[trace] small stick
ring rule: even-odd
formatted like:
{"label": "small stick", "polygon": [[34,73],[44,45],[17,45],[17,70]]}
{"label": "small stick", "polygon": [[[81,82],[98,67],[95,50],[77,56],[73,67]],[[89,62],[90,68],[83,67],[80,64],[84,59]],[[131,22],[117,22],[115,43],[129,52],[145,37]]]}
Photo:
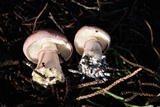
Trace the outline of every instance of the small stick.
{"label": "small stick", "polygon": [[147,93],[141,92],[143,93],[139,92],[127,91],[128,92],[123,92],[123,95],[131,94],[139,96],[141,96],[154,97],[158,95],[156,94]]}
{"label": "small stick", "polygon": [[95,0],[97,1],[97,4],[100,10],[101,7],[100,2],[99,0]]}
{"label": "small stick", "polygon": [[[89,7],[82,4],[74,0],[71,0],[72,2],[82,7],[87,10],[95,10],[99,11],[101,9],[98,7]],[[99,4],[98,3],[98,5],[99,5]]]}
{"label": "small stick", "polygon": [[62,28],[60,26],[56,21],[53,16],[51,12],[49,12],[50,17],[49,15],[49,17],[55,24],[61,31],[64,35],[64,32]]}
{"label": "small stick", "polygon": [[3,37],[0,35],[0,40],[4,41],[2,42],[7,42],[7,39]]}
{"label": "small stick", "polygon": [[135,75],[140,71],[143,69],[141,68],[139,68],[132,73],[128,75],[117,80],[110,85],[105,88],[102,89],[93,93],[87,95],[81,96],[77,98],[76,99],[76,100],[80,100],[89,98],[95,96],[99,94],[104,94],[105,92],[106,91],[112,88],[118,84],[129,78],[130,78]]}
{"label": "small stick", "polygon": [[153,74],[155,74],[155,72],[150,69],[138,64],[132,62],[128,60],[121,55],[119,55],[121,59],[122,59],[126,62],[135,67],[143,68],[145,70]]}
{"label": "small stick", "polygon": [[128,102],[132,100],[138,96],[138,95],[135,94],[129,97],[124,99],[124,102]]}
{"label": "small stick", "polygon": [[101,84],[106,83],[102,80],[98,80],[100,81],[95,81],[84,83],[78,85],[77,88],[83,88],[89,86],[99,84]]}
{"label": "small stick", "polygon": [[35,30],[37,21],[44,11],[47,7],[48,5],[48,3],[46,3],[46,4],[40,13],[39,13],[34,22],[33,31],[34,33]]}
{"label": "small stick", "polygon": [[160,89],[160,86],[159,85],[154,83],[149,83],[145,82],[141,84],[144,86],[150,86],[155,87]]}
{"label": "small stick", "polygon": [[153,31],[150,25],[147,20],[144,20],[148,27],[150,32],[151,40],[151,45],[153,49],[157,55],[160,60],[160,54],[154,46],[153,43],[154,42]]}
{"label": "small stick", "polygon": [[18,60],[12,61],[14,60],[7,60],[3,62],[0,62],[0,67],[15,66],[19,65],[20,62]]}

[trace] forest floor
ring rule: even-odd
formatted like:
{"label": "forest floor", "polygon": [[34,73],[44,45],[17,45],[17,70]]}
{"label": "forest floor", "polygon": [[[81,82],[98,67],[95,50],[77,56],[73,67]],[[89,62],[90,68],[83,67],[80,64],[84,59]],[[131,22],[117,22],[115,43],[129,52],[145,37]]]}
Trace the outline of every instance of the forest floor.
{"label": "forest floor", "polygon": [[[54,107],[116,107],[117,105],[123,107],[143,106],[147,107],[160,106],[160,38],[159,40],[160,32],[160,7],[157,0],[153,1],[149,0],[74,0],[0,0],[0,107],[26,107],[31,106]],[[76,69],[81,58],[74,48],[73,54],[69,60],[61,65],[66,77],[66,82],[62,84],[57,84],[48,88],[44,88],[33,82],[31,76],[32,70],[31,66],[27,66],[30,64],[35,67],[36,65],[27,60],[22,50],[23,44],[27,37],[35,31],[40,29],[44,29],[48,28],[57,30],[63,33],[74,46],[74,37],[79,28],[86,25],[99,27],[108,32],[111,37],[111,44],[108,50],[104,51],[109,67],[114,68],[107,71],[112,73],[112,75],[105,84],[102,80],[97,81],[87,78],[81,81],[81,75],[69,73],[67,69]]]}

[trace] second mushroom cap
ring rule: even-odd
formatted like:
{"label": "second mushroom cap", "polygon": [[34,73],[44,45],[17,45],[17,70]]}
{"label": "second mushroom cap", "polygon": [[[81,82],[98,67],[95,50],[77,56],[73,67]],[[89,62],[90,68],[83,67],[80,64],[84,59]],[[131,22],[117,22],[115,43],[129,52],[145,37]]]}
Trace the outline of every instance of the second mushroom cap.
{"label": "second mushroom cap", "polygon": [[111,39],[110,38],[109,34],[103,30],[97,27],[93,26],[85,26],[81,28],[80,28],[76,34],[74,41],[74,44],[77,52],[81,55],[82,55],[84,50],[83,51],[85,43],[90,37],[94,37],[94,38],[98,39],[102,46],[102,50],[103,50],[107,47],[109,47]]}

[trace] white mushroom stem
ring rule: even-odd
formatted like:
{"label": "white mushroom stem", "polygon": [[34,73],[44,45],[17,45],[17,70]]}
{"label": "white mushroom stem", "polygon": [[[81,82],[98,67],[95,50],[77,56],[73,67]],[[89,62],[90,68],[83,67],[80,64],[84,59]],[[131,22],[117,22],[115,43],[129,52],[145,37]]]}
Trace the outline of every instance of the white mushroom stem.
{"label": "white mushroom stem", "polygon": [[38,63],[36,68],[42,67],[43,65],[47,68],[53,68],[53,67],[61,71],[60,61],[59,58],[57,48],[55,44],[53,43],[45,43],[43,46],[42,51],[39,52],[37,56],[38,56]]}
{"label": "white mushroom stem", "polygon": [[82,57],[86,55],[88,55],[96,58],[97,59],[101,58],[102,54],[102,47],[100,42],[95,38],[92,39],[89,40],[88,39],[84,45],[84,51]]}
{"label": "white mushroom stem", "polygon": [[[37,82],[45,87],[49,86],[47,85],[57,84],[55,83],[59,82],[63,83],[65,80],[65,78],[61,68],[60,61],[58,54],[57,48],[55,44],[53,43],[47,43],[47,44],[45,43],[42,48],[42,50],[38,53],[37,57],[38,55],[38,63],[36,69],[35,67],[35,71],[33,71],[32,75],[33,81]],[[53,46],[52,47],[52,48],[49,47]]]}
{"label": "white mushroom stem", "polygon": [[101,29],[97,27],[91,26],[85,26],[78,30],[78,31],[75,36],[74,40],[74,44],[77,52],[81,55],[82,55],[82,57],[80,61],[78,66],[78,70],[75,70],[69,69],[70,72],[75,73],[81,74],[84,77],[82,78],[86,77],[93,78],[97,80],[99,79],[103,79],[104,81],[108,81],[107,80],[110,75],[111,74],[107,72],[107,69],[108,65],[106,61],[106,56],[102,54],[102,52],[105,48],[109,47],[110,43],[110,37],[108,33]]}
{"label": "white mushroom stem", "polygon": [[102,80],[107,81],[107,77],[111,76],[109,75],[111,74],[106,72],[106,68],[108,65],[106,61],[106,57],[102,54],[102,46],[99,40],[95,38],[90,38],[85,42],[84,47],[84,51],[81,59],[79,63],[79,71],[74,70],[70,69],[69,70],[70,72],[77,73],[93,78],[97,80],[100,79],[104,79]]}
{"label": "white mushroom stem", "polygon": [[39,52],[38,55],[38,63],[36,69],[38,69],[42,67],[48,68],[51,69],[55,68],[59,71],[62,71],[61,68],[59,59],[57,51],[53,50],[43,50]]}

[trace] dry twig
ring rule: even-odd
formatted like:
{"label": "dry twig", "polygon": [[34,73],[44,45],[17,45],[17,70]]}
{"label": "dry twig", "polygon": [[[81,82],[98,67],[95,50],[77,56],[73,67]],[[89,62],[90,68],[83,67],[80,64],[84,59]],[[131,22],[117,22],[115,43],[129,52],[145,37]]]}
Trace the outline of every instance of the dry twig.
{"label": "dry twig", "polygon": [[46,4],[40,13],[39,13],[34,22],[33,31],[34,32],[36,27],[37,21],[44,11],[47,7],[48,5],[48,3],[46,3]]}
{"label": "dry twig", "polygon": [[124,81],[125,80],[130,78],[135,75],[140,71],[143,69],[141,68],[139,68],[132,73],[128,75],[117,80],[107,87],[105,88],[90,94],[78,97],[77,99],[76,97],[76,100],[80,100],[89,98],[95,96],[99,94],[104,94],[105,92],[106,91],[112,88],[118,84]]}
{"label": "dry twig", "polygon": [[160,54],[154,46],[153,43],[154,42],[153,31],[150,25],[146,19],[145,22],[147,25],[150,31],[151,41],[151,45],[153,49],[157,55],[160,60]]}
{"label": "dry twig", "polygon": [[[89,7],[82,4],[74,0],[71,0],[72,2],[82,7],[87,10],[95,10],[99,11],[101,9],[98,7]],[[97,0],[97,2],[98,2],[98,1]],[[98,3],[98,5],[99,5],[99,4]]]}
{"label": "dry twig", "polygon": [[133,95],[129,97],[124,99],[125,102],[128,102],[132,100],[138,96],[142,96],[151,97],[156,97],[158,95],[154,94],[146,93],[132,92],[128,92],[127,94],[133,94]]}
{"label": "dry twig", "polygon": [[122,59],[126,62],[135,67],[143,68],[145,70],[153,74],[154,74],[156,73],[152,70],[143,66],[132,62],[128,60],[121,55],[119,55],[121,59]]}
{"label": "dry twig", "polygon": [[99,84],[101,84],[106,83],[102,80],[98,80],[100,81],[95,81],[84,83],[78,85],[77,88],[82,88],[94,85]]}
{"label": "dry twig", "polygon": [[150,86],[155,87],[160,89],[160,86],[158,84],[145,82],[145,84],[143,81],[142,85],[145,86]]}
{"label": "dry twig", "polygon": [[20,62],[18,60],[12,61],[14,60],[7,60],[3,62],[0,62],[0,67],[15,66],[19,65]]}
{"label": "dry twig", "polygon": [[62,28],[60,26],[56,21],[51,12],[49,12],[50,17],[49,15],[49,17],[55,24],[61,31],[64,35],[64,32]]}

